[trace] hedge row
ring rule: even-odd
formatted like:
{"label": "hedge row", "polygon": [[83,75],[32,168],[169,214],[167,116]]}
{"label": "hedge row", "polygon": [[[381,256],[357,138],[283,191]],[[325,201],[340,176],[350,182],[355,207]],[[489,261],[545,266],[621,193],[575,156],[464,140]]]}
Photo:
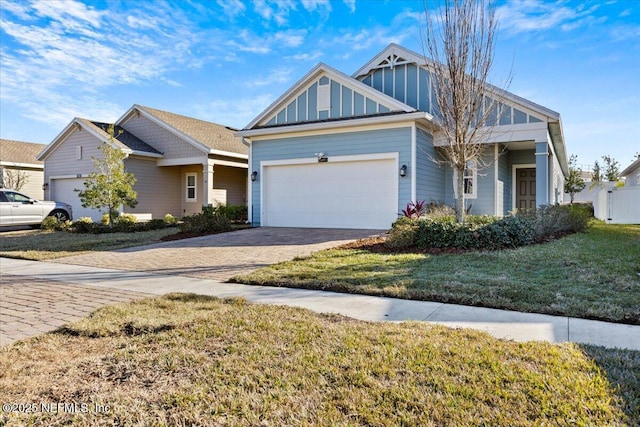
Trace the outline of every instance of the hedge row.
{"label": "hedge row", "polygon": [[494,217],[472,217],[470,221],[459,224],[455,222],[455,218],[450,216],[434,217],[425,216],[417,219],[401,218],[395,222],[385,244],[392,249],[412,248],[412,247],[424,250],[434,248],[456,248],[466,250],[493,250],[523,246],[542,241],[556,235],[584,231],[592,215],[592,208],[581,205],[554,205],[552,206],[542,206],[536,210],[502,218]]}

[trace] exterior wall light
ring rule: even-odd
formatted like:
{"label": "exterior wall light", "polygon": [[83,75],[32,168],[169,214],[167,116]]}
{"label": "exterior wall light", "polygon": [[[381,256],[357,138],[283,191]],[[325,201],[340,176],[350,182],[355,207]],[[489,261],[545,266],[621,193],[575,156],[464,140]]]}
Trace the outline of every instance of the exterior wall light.
{"label": "exterior wall light", "polygon": [[399,175],[402,177],[405,177],[407,173],[407,165],[402,165],[399,171]]}
{"label": "exterior wall light", "polygon": [[257,171],[253,171],[250,176],[251,181],[254,182],[257,180],[258,173]]}

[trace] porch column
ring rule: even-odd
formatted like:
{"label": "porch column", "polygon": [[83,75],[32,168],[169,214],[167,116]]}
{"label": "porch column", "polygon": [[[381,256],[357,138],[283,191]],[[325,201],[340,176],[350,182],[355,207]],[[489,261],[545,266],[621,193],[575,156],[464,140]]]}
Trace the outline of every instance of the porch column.
{"label": "porch column", "polygon": [[535,155],[536,161],[536,206],[538,206],[549,203],[549,197],[548,193],[549,189],[549,153],[547,141],[535,143],[536,149]]}
{"label": "porch column", "polygon": [[214,162],[212,159],[208,159],[206,164],[203,164],[203,185],[202,194],[204,205],[214,205],[213,191],[214,167]]}

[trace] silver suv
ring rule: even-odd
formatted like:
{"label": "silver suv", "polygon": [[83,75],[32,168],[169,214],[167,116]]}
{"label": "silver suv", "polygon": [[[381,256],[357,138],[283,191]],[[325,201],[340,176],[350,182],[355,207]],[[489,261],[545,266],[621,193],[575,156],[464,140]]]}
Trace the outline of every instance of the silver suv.
{"label": "silver suv", "polygon": [[69,204],[52,201],[39,201],[17,191],[5,189],[0,189],[0,226],[31,225],[39,225],[45,217],[54,216],[60,221],[72,220],[72,208]]}

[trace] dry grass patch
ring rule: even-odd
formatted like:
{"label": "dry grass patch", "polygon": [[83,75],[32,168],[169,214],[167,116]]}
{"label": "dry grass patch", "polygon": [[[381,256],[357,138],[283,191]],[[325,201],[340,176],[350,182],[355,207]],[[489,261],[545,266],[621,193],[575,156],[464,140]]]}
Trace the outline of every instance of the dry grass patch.
{"label": "dry grass patch", "polygon": [[4,402],[75,402],[110,406],[106,413],[0,414],[0,424],[67,425],[244,425],[259,426],[282,425],[490,425],[494,426],[571,425],[619,425],[640,420],[626,417],[638,412],[636,407],[627,408],[607,376],[578,346],[569,344],[517,343],[498,340],[480,332],[449,329],[417,323],[367,323],[336,316],[322,316],[303,309],[248,304],[241,300],[222,300],[199,296],[175,294],[101,309],[85,320],[48,334],[0,349],[0,385]]}

